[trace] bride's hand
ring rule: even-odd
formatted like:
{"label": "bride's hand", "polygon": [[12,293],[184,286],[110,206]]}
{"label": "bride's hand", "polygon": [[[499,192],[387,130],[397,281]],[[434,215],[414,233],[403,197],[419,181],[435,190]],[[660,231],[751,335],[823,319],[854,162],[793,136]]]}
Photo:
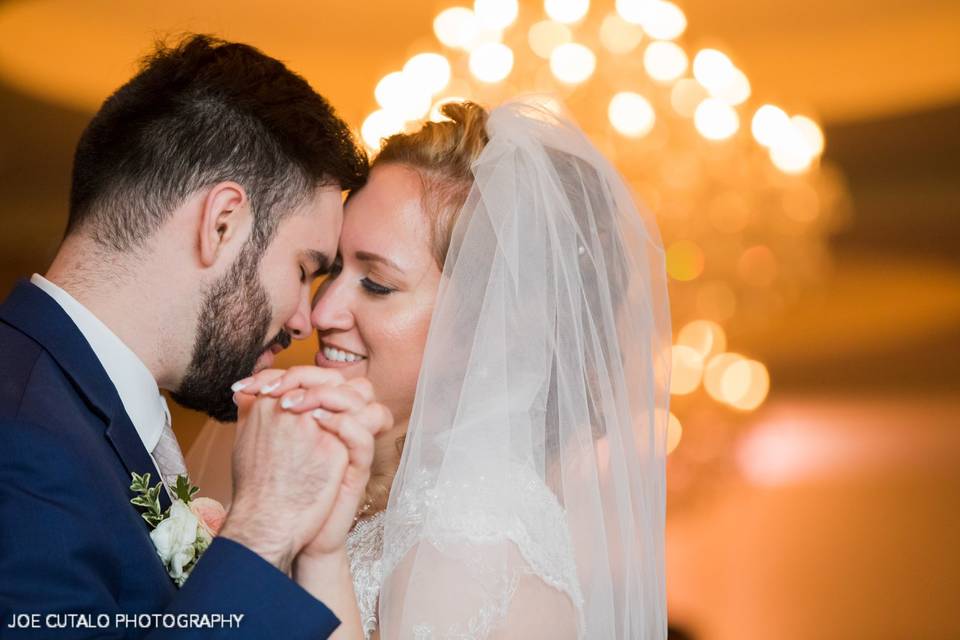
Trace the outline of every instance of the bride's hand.
{"label": "bride's hand", "polygon": [[261,394],[281,399],[281,406],[293,413],[312,412],[315,419],[327,431],[338,436],[348,449],[349,460],[336,501],[330,514],[317,537],[302,551],[304,558],[323,556],[340,550],[353,523],[356,512],[365,493],[373,457],[373,442],[376,435],[391,428],[394,422],[388,409],[375,401],[372,385],[365,378],[356,378],[345,382],[338,372],[310,366],[292,368],[288,371],[266,370],[246,380],[237,394]]}

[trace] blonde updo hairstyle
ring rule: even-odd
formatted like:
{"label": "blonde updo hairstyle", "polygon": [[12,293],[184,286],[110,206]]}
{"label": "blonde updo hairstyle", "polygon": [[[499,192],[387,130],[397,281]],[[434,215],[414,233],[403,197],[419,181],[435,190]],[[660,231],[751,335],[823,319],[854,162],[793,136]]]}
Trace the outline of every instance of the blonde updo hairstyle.
{"label": "blonde updo hairstyle", "polygon": [[[438,122],[430,121],[416,132],[396,134],[385,139],[371,166],[371,171],[380,165],[392,164],[404,166],[414,171],[420,180],[423,209],[428,217],[430,230],[429,246],[437,267],[442,271],[456,221],[473,185],[472,163],[479,157],[488,141],[486,130],[487,112],[478,104],[467,101],[443,105],[441,112],[448,120]],[[386,506],[398,459],[380,460],[374,459],[365,497],[364,513],[374,513]],[[401,435],[396,442],[396,451],[398,458],[402,451],[405,436]]]}
{"label": "blonde updo hairstyle", "polygon": [[372,165],[393,164],[403,165],[415,171],[422,182],[422,206],[430,219],[431,236],[430,241],[431,251],[438,267],[442,270],[457,218],[473,184],[471,167],[489,140],[485,129],[488,113],[476,103],[466,101],[445,104],[440,111],[448,120],[427,123],[417,132],[396,134],[386,139]]}

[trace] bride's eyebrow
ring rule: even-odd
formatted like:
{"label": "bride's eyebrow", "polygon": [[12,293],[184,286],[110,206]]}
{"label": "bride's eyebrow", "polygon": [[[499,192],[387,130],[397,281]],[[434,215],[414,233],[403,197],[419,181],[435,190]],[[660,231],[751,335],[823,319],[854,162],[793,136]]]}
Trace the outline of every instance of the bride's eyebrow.
{"label": "bride's eyebrow", "polygon": [[365,251],[357,251],[354,255],[357,260],[367,262],[374,262],[382,264],[392,268],[402,274],[406,273],[401,267],[391,260],[383,256]]}

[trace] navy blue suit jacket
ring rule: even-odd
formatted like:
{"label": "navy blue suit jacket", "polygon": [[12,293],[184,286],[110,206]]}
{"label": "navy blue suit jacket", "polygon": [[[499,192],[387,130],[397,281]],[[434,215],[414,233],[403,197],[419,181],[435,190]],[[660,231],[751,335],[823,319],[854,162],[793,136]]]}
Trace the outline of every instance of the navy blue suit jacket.
{"label": "navy blue suit jacket", "polygon": [[[52,298],[29,282],[20,282],[0,308],[0,638],[247,638],[327,639],[340,622],[326,607],[251,550],[228,539],[216,538],[181,589],[175,588],[149,538],[149,527],[130,501],[131,472],[150,473],[154,480],[159,476],[102,365],[72,320]],[[238,628],[163,628],[166,624],[190,625],[189,616],[170,617],[149,629],[139,628],[117,614],[244,614]],[[49,616],[58,613],[108,614],[111,627],[84,628],[82,621]],[[39,613],[40,628],[31,630],[10,628],[15,614]],[[47,624],[69,626],[58,630],[47,628]]]}

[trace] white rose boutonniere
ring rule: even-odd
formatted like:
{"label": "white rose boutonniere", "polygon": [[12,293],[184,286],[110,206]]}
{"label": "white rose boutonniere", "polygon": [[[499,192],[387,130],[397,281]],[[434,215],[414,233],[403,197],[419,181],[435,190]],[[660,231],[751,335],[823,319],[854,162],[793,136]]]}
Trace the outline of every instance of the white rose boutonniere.
{"label": "white rose boutonniere", "polygon": [[150,487],[150,474],[139,475],[133,472],[130,490],[137,494],[130,502],[146,510],[141,515],[152,528],[150,535],[158,554],[177,586],[182,586],[198,560],[217,534],[225,518],[225,510],[221,504],[209,498],[193,498],[199,489],[191,484],[186,476],[179,476],[173,492],[175,497],[169,509],[161,513],[158,495],[162,489],[162,482]]}

